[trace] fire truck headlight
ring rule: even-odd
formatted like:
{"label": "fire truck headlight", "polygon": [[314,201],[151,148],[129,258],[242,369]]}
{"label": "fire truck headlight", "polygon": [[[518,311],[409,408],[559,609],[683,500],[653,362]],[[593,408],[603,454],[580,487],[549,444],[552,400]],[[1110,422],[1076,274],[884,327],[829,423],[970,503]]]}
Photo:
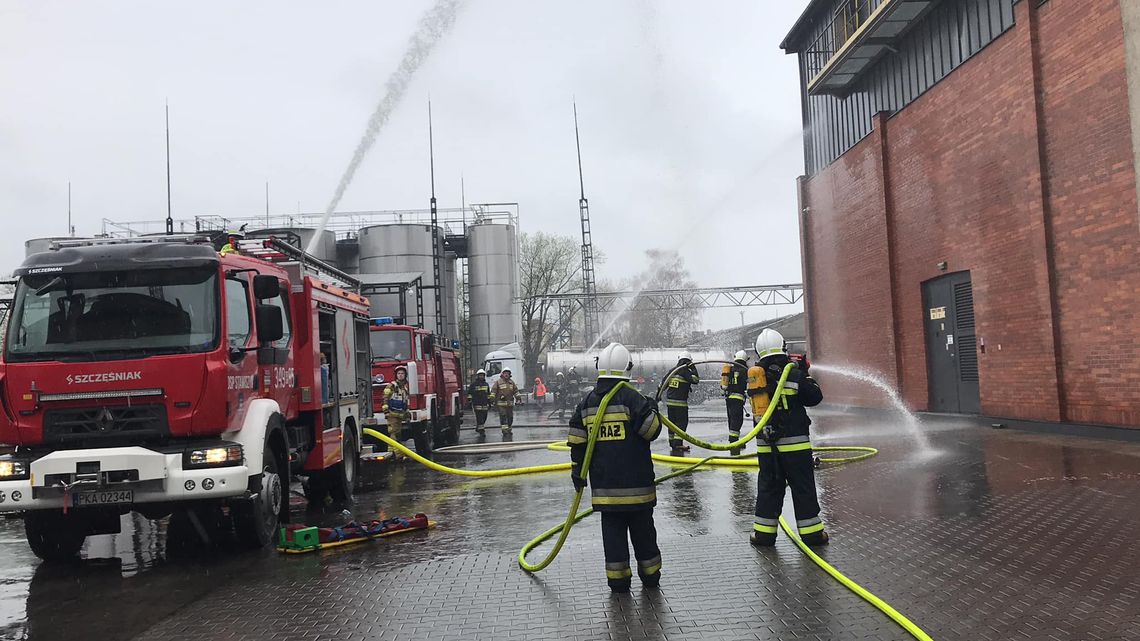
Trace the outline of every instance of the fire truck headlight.
{"label": "fire truck headlight", "polygon": [[242,445],[231,444],[224,446],[187,450],[184,455],[184,467],[189,468],[239,466],[244,459]]}
{"label": "fire truck headlight", "polygon": [[376,374],[371,381],[375,384],[382,384],[385,382],[385,378],[383,374]]}
{"label": "fire truck headlight", "polygon": [[13,480],[27,478],[27,465],[24,461],[8,460],[0,460],[0,479],[7,480]]}

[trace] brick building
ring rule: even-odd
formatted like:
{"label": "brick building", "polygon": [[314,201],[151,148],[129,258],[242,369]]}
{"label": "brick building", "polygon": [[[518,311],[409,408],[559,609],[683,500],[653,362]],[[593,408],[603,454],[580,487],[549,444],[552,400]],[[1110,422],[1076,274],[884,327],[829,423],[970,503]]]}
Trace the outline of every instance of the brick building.
{"label": "brick building", "polygon": [[[898,387],[911,408],[1009,418],[1140,427],[1140,221],[1136,169],[1140,143],[1140,0],[812,0],[781,46],[799,57],[805,137],[806,175],[799,180],[800,216],[810,349],[814,361],[875,369]],[[882,394],[834,376],[826,380],[830,401],[860,405],[878,405]]]}

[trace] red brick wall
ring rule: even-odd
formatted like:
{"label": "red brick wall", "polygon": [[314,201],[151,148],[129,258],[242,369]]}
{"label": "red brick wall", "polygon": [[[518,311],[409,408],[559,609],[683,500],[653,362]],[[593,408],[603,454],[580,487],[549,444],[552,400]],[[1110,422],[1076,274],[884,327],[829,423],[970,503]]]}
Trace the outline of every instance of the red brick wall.
{"label": "red brick wall", "polygon": [[1136,193],[1119,0],[1053,0],[1040,7],[1038,25],[1047,183],[1054,230],[1055,273],[1063,375],[1069,421],[1140,425],[1140,222],[1137,218]]}
{"label": "red brick wall", "polygon": [[[949,272],[969,270],[973,280],[977,331],[988,351],[979,358],[983,414],[1016,418],[1131,424],[1140,422],[1140,341],[1137,327],[1140,273],[1136,267],[1138,224],[1118,0],[1052,0],[1041,9],[1038,22],[1040,64],[1035,66],[1029,2],[1018,2],[1016,26],[874,132],[827,169],[803,183],[805,246],[812,247],[804,265],[814,356],[818,362],[857,363],[896,379],[895,340],[902,370],[896,373],[905,399],[914,409],[925,409],[928,401],[921,283],[941,275],[936,263],[946,260]],[[829,401],[881,406],[880,394],[821,375]],[[1068,413],[1063,415],[1057,376],[1058,354],[1064,367]],[[887,220],[891,220],[892,265],[888,268]],[[1057,295],[1051,298],[1051,260]],[[1091,378],[1107,384],[1083,384]],[[1109,386],[1108,376],[1123,383]]]}
{"label": "red brick wall", "polygon": [[[889,329],[891,320],[889,301],[890,296],[886,230],[884,225],[882,164],[878,148],[878,133],[874,132],[857,147],[849,151],[824,172],[803,183],[803,203],[811,209],[802,215],[802,227],[809,238],[811,263],[805,266],[808,312],[811,317],[810,356],[814,363],[844,366],[855,365],[882,373],[890,381],[896,381],[893,339]],[[830,403],[882,406],[882,397],[870,387],[848,378],[816,372]]]}

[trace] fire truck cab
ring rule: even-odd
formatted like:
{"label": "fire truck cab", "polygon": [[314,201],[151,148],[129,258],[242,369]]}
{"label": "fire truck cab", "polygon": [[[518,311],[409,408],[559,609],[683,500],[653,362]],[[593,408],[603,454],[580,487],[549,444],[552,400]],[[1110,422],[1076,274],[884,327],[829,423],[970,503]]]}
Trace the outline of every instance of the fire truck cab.
{"label": "fire truck cab", "polygon": [[351,290],[351,278],[325,275],[321,262],[276,240],[242,242],[237,253],[220,254],[205,239],[183,236],[59,242],[52,250],[30,256],[16,272],[18,282],[0,357],[0,442],[15,447],[12,454],[0,457],[0,512],[23,512],[28,544],[41,559],[74,557],[88,535],[119,532],[120,516],[134,510],[151,519],[169,515],[230,525],[241,543],[266,546],[288,515],[290,479],[295,475],[305,477],[309,495],[350,500],[357,477],[362,428],[372,420],[367,300]]}
{"label": "fire truck cab", "polygon": [[394,380],[396,367],[407,367],[409,386],[409,432],[405,429],[405,435],[414,439],[417,452],[422,455],[429,455],[434,447],[457,444],[465,400],[459,353],[455,348],[438,344],[442,341],[430,332],[419,327],[396,324],[391,317],[373,318],[370,329],[372,362],[374,411],[383,424],[384,388]]}

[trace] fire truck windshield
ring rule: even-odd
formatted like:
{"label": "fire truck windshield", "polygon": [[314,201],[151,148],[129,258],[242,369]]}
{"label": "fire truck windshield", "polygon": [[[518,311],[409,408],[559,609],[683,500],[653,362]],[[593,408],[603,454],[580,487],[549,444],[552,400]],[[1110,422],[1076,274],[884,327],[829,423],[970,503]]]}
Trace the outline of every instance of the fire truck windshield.
{"label": "fire truck windshield", "polygon": [[371,349],[374,361],[397,360],[408,360],[412,358],[411,343],[411,333],[406,330],[378,330],[370,332]]}
{"label": "fire truck windshield", "polygon": [[209,351],[218,345],[217,273],[214,267],[26,275],[21,279],[15,297],[7,334],[5,357],[7,361],[94,360]]}

